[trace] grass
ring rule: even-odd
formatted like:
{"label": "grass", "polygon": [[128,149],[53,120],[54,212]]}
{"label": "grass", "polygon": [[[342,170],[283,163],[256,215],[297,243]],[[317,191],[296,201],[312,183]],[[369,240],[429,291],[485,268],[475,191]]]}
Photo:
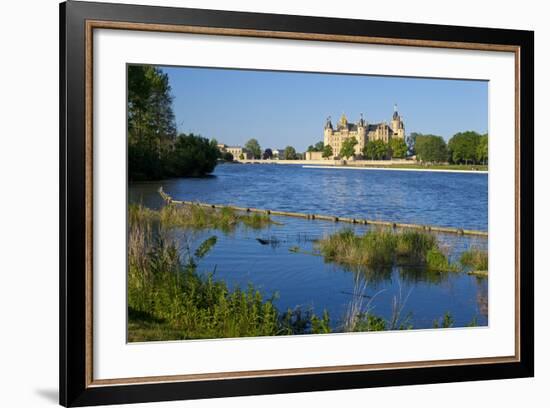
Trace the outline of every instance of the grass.
{"label": "grass", "polygon": [[130,205],[129,210],[129,221],[142,222],[157,220],[165,227],[170,228],[176,227],[198,229],[219,229],[225,232],[231,231],[239,225],[243,225],[249,228],[256,229],[262,229],[274,223],[268,215],[255,213],[251,214],[246,213],[242,214],[230,208],[225,207],[218,209],[201,206],[194,204],[181,206],[173,205],[168,205],[159,210],[152,210],[140,205]]}
{"label": "grass", "polygon": [[200,275],[197,271],[198,262],[217,244],[216,236],[208,238],[193,253],[180,257],[176,244],[169,239],[160,224],[154,221],[159,215],[150,210],[136,209],[129,218],[128,325],[128,341],[171,340],[283,335],[309,333],[322,333],[330,331],[328,313],[320,317],[310,311],[288,310],[281,314],[273,304],[274,297],[266,298],[251,284],[245,289],[229,290],[224,281],[215,281],[212,274]]}
{"label": "grass", "polygon": [[486,275],[488,271],[488,251],[475,248],[471,248],[471,249],[462,253],[460,259],[461,264],[466,267],[471,268],[471,274]]}
{"label": "grass", "polygon": [[482,171],[488,171],[488,165],[476,165],[454,164],[424,164],[414,163],[376,164],[371,164],[365,165],[359,164],[355,164],[352,162],[348,162],[347,166],[352,167],[384,168],[407,169],[423,169],[427,170],[431,169],[436,170],[449,170]]}
{"label": "grass", "polygon": [[326,260],[346,265],[369,266],[375,267],[396,265],[424,265],[431,270],[448,271],[456,269],[449,263],[446,257],[440,249],[434,236],[430,233],[415,231],[408,231],[396,232],[390,229],[377,229],[369,231],[363,235],[357,235],[350,229],[344,229],[336,233],[325,237],[318,242],[319,250]]}

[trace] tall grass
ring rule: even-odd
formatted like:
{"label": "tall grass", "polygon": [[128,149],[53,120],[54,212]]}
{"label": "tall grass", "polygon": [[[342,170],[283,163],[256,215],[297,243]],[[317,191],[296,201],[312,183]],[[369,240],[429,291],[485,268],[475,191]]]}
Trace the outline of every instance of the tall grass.
{"label": "tall grass", "polygon": [[251,284],[245,289],[230,290],[224,281],[215,281],[212,274],[204,276],[197,272],[198,262],[217,244],[215,235],[206,240],[191,254],[180,257],[176,243],[169,238],[156,214],[140,209],[134,211],[129,218],[129,248],[128,295],[129,341],[165,340],[219,338],[330,332],[328,312],[320,318],[310,311],[290,310],[281,314],[273,304],[273,297],[267,299]]}
{"label": "tall grass", "polygon": [[462,253],[460,259],[460,263],[464,266],[472,268],[475,271],[488,271],[488,252],[477,248],[471,248],[471,249]]}
{"label": "tall grass", "polygon": [[242,214],[228,207],[216,208],[203,207],[196,204],[190,205],[167,205],[158,210],[152,210],[140,205],[129,205],[129,221],[143,222],[147,221],[158,220],[165,228],[178,227],[196,229],[219,229],[226,232],[234,229],[241,224],[249,228],[258,229],[264,228],[274,223],[268,215],[255,213],[251,214]]}
{"label": "tall grass", "polygon": [[326,260],[346,265],[357,265],[378,267],[396,265],[415,265],[422,264],[433,270],[449,270],[453,269],[445,256],[439,248],[436,239],[432,234],[416,231],[409,231],[395,232],[389,229],[376,229],[369,231],[363,235],[357,235],[350,229],[344,229],[336,233],[325,237],[318,242],[319,250]]}

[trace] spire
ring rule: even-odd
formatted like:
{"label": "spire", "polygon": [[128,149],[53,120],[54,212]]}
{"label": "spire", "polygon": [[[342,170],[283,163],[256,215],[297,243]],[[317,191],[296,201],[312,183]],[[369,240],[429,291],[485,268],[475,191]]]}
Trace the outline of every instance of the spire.
{"label": "spire", "polygon": [[333,129],[333,127],[331,121],[331,116],[328,116],[326,120],[325,127],[325,129]]}
{"label": "spire", "polygon": [[399,116],[397,108],[397,104],[394,104],[394,109],[393,118],[394,120],[399,119]]}

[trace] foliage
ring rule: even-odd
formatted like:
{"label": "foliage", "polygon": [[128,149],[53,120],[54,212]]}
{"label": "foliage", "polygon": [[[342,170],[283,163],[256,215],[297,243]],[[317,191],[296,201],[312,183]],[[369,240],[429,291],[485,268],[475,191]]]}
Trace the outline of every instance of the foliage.
{"label": "foliage", "polygon": [[192,135],[176,135],[175,119],[172,108],[173,99],[168,76],[160,69],[152,66],[128,65],[128,99],[127,103],[128,149],[128,174],[130,180],[150,180],[171,177],[194,176],[202,176],[213,171],[220,153],[214,140],[210,142],[206,139]]}
{"label": "foliage", "polygon": [[219,152],[218,148],[205,138],[191,134],[187,135],[181,134],[176,138],[173,149],[167,157],[163,177],[169,177],[192,176],[201,176],[213,172],[216,165]]}
{"label": "foliage", "polygon": [[448,145],[449,157],[452,163],[457,163],[471,164],[478,162],[478,147],[481,141],[481,135],[473,131],[468,131],[455,134],[449,141]]}
{"label": "foliage", "polygon": [[408,151],[407,145],[403,139],[399,138],[393,138],[389,141],[389,145],[390,155],[393,158],[405,158],[407,154],[407,149]]}
{"label": "foliage", "polygon": [[262,156],[262,159],[267,160],[267,159],[271,159],[273,158],[273,154],[272,149],[268,148],[266,148]]}
{"label": "foliage", "polygon": [[408,150],[408,154],[412,156],[416,154],[416,148],[415,150],[416,141],[416,137],[420,134],[415,132],[411,132],[409,136],[406,137],[406,142]]}
{"label": "foliage", "polygon": [[234,157],[232,153],[228,152],[224,152],[222,155],[222,159],[225,161],[229,162],[233,162],[234,161]]}
{"label": "foliage", "polygon": [[288,160],[295,160],[298,158],[297,155],[295,148],[291,146],[286,146],[284,150],[283,157],[283,159]]}
{"label": "foliage", "polygon": [[417,158],[424,162],[432,162],[439,163],[447,161],[447,147],[444,140],[441,136],[416,134],[416,138],[415,147]]}
{"label": "foliage", "polygon": [[324,142],[322,141],[320,141],[313,145],[308,146],[307,152],[322,152],[324,149]]}
{"label": "foliage", "polygon": [[350,229],[345,229],[325,237],[317,243],[320,251],[326,260],[348,265],[381,266],[399,264],[417,264],[430,266],[429,258],[431,251],[439,251],[436,239],[433,235],[424,232],[412,231],[395,232],[389,229],[378,229],[369,231],[363,235],[357,235]]}
{"label": "foliage", "polygon": [[174,204],[165,206],[159,210],[152,210],[140,205],[130,205],[128,210],[130,222],[147,222],[156,221],[160,222],[162,227],[167,228],[179,227],[195,229],[199,230],[204,229],[218,229],[224,231],[231,231],[239,225],[243,225],[253,229],[259,229],[264,228],[274,223],[268,215],[255,213],[251,214],[247,213],[240,213],[228,207],[223,207],[220,209],[201,206],[197,204],[187,205],[178,205]]}
{"label": "foliage", "polygon": [[489,163],[488,162],[488,134],[484,134],[480,138],[476,153],[476,158],[478,163],[485,164]]}
{"label": "foliage", "polygon": [[345,139],[342,143],[342,145],[340,151],[340,156],[346,158],[353,157],[355,154],[355,147],[358,143],[357,139],[354,137],[353,137]]}
{"label": "foliage", "polygon": [[262,155],[262,151],[259,143],[256,139],[252,138],[246,142],[245,146],[244,146],[247,151],[252,155],[253,159],[260,159]]}
{"label": "foliage", "polygon": [[469,267],[476,271],[488,271],[488,251],[475,248],[471,248],[471,249],[462,253],[460,259],[460,263],[464,266]]}
{"label": "foliage", "polygon": [[381,140],[375,140],[373,141],[368,141],[363,149],[363,156],[368,159],[373,160],[381,160],[385,159],[388,155],[389,151],[388,150],[388,145]]}
{"label": "foliage", "polygon": [[128,337],[130,342],[141,341],[217,338],[327,333],[331,332],[329,314],[325,311],[320,318],[312,312],[293,309],[281,314],[273,304],[273,297],[267,299],[251,284],[245,290],[237,288],[230,291],[224,281],[215,281],[212,274],[199,274],[197,270],[199,262],[216,246],[217,238],[213,236],[204,241],[192,254],[187,250],[182,259],[175,242],[171,241],[163,228],[151,218],[148,210],[142,208],[139,212],[134,210],[129,219],[128,326]]}
{"label": "foliage", "polygon": [[440,319],[436,320],[434,320],[433,325],[434,328],[449,328],[453,327],[454,323],[454,320],[452,316],[449,312],[445,312],[444,316]]}
{"label": "foliage", "polygon": [[326,145],[325,147],[324,145],[322,156],[324,158],[330,158],[332,155],[333,157],[333,150],[331,145]]}

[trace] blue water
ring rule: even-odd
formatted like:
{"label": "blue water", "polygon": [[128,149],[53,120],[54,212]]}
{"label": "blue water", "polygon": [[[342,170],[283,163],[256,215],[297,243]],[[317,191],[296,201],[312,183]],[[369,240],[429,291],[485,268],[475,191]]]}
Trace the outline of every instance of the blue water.
{"label": "blue water", "polygon": [[[345,228],[354,228],[359,233],[367,231],[368,226],[340,224],[326,221],[273,217],[278,223],[260,231],[240,227],[228,234],[217,230],[196,232],[179,230],[174,233],[178,241],[193,248],[214,234],[219,239],[214,248],[200,263],[199,270],[203,273],[214,273],[215,278],[225,280],[230,287],[244,287],[251,282],[267,296],[276,295],[276,305],[282,310],[299,307],[321,314],[325,309],[330,313],[332,327],[339,328],[358,283],[366,282],[363,305],[373,313],[390,319],[394,299],[404,304],[400,318],[418,328],[428,328],[448,311],[452,316],[456,327],[465,326],[475,319],[480,326],[488,323],[487,312],[488,280],[461,273],[428,273],[422,269],[410,267],[398,267],[375,270],[365,268],[352,270],[332,263],[325,263],[322,257],[311,254],[314,250],[314,241],[329,233]],[[267,165],[219,165],[212,177],[192,179],[177,179],[158,182],[132,184],[129,188],[129,199],[157,209],[163,203],[156,190],[160,186],[175,199],[195,200],[204,202],[354,217],[487,230],[487,174],[476,174],[318,169],[305,169],[299,166]],[[455,261],[463,250],[473,246],[487,249],[487,239],[446,234],[438,234],[440,245]],[[257,238],[269,241],[269,245],[262,245]],[[289,250],[296,247],[300,249],[299,253]]]}

